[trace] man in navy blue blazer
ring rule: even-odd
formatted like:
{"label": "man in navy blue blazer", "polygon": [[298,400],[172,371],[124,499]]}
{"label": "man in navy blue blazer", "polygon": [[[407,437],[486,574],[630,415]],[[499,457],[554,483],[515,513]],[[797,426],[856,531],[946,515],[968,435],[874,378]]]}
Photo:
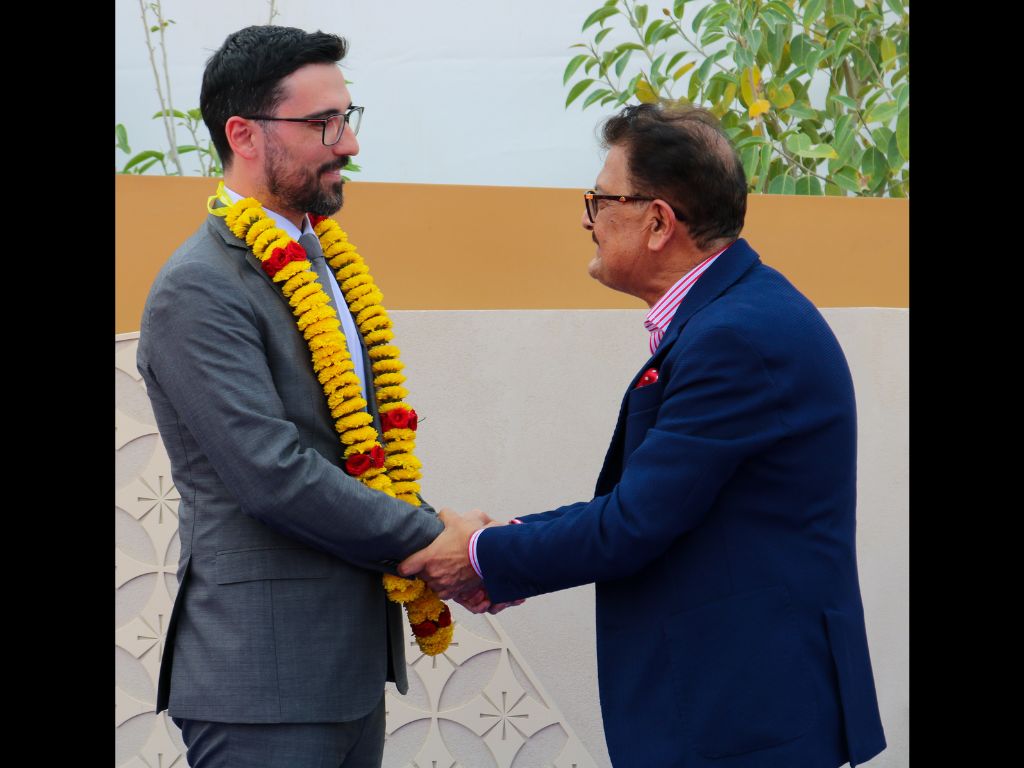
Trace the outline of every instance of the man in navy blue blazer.
{"label": "man in navy blue blazer", "polygon": [[741,161],[713,116],[703,110],[630,106],[605,123],[603,137],[608,154],[594,191],[586,193],[583,223],[598,247],[588,272],[607,287],[639,297],[650,304],[651,356],[629,384],[593,498],[502,525],[442,512],[446,532],[400,565],[400,573],[419,573],[434,589],[478,611],[555,590],[595,582],[599,686],[607,746],[614,765],[744,768],[830,768],[859,765],[885,749],[869,656],[855,554],[856,418],[852,380],[840,345],[815,306],[738,237],[745,217],[747,188]]}

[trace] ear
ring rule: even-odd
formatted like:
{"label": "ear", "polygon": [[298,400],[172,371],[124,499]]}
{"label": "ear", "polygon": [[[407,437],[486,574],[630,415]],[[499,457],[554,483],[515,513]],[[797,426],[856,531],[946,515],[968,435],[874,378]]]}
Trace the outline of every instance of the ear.
{"label": "ear", "polygon": [[231,116],[225,124],[225,133],[229,144],[235,156],[239,156],[247,160],[254,160],[261,152],[263,139],[262,132],[257,129],[254,122],[237,116]]}
{"label": "ear", "polygon": [[648,214],[650,218],[648,222],[648,248],[652,251],[661,251],[671,242],[681,222],[677,220],[671,207],[664,201],[659,199],[652,202],[648,209]]}

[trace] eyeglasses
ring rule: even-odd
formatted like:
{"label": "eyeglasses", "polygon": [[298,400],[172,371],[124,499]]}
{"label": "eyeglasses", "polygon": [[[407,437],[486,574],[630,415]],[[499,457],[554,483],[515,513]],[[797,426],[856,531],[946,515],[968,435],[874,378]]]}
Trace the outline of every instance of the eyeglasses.
{"label": "eyeglasses", "polygon": [[322,125],[322,143],[326,146],[332,146],[341,140],[346,123],[351,127],[353,134],[358,134],[364,107],[351,105],[345,113],[332,114],[324,118],[293,118],[259,115],[245,116],[244,119],[306,123],[318,123]]}
{"label": "eyeglasses", "polygon": [[[598,200],[612,200],[623,203],[629,201],[642,201],[651,202],[659,198],[641,196],[598,194],[593,190],[589,190],[584,193],[585,208],[591,223],[594,223],[598,213]],[[685,221],[685,217],[672,207],[673,212],[678,220]]]}

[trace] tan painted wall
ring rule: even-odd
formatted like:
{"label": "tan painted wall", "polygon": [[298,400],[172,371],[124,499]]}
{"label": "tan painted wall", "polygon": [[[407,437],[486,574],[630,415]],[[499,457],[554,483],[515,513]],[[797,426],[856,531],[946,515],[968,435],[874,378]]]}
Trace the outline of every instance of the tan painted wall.
{"label": "tan painted wall", "polygon": [[[587,276],[586,268],[595,247],[581,227],[582,190],[563,189],[376,183],[356,181],[347,186],[345,208],[337,218],[370,265],[390,309],[641,309],[640,300],[606,289]],[[751,195],[744,235],[767,263],[781,271],[820,307],[908,307],[908,200]],[[115,182],[116,333],[137,332],[147,291],[164,260],[203,222],[206,198],[215,191],[217,180],[202,178],[135,177],[118,175]]]}

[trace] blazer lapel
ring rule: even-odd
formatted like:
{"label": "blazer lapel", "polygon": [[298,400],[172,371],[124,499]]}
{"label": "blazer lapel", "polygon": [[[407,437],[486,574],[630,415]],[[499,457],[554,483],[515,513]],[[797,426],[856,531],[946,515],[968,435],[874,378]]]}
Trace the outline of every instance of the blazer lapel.
{"label": "blazer lapel", "polygon": [[612,438],[596,483],[595,495],[601,495],[610,491],[621,475],[625,419],[629,395],[645,371],[658,366],[678,337],[682,329],[695,313],[719,297],[759,261],[758,255],[743,238],[739,238],[704,272],[680,304],[656,352],[640,367],[624,393]]}

